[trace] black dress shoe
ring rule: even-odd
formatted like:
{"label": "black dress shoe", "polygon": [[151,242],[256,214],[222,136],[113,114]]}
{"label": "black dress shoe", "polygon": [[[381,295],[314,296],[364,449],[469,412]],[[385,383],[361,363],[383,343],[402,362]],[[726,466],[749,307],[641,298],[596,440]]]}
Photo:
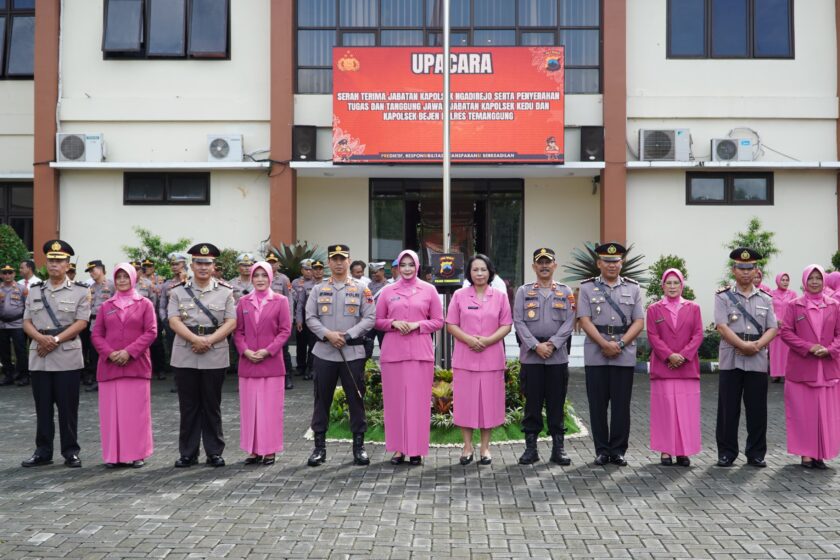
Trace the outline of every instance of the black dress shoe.
{"label": "black dress shoe", "polygon": [[16,381],[16,385],[19,386],[26,386],[30,384],[30,378],[27,374],[27,376],[22,377]]}
{"label": "black dress shoe", "polygon": [[291,390],[295,387],[294,386],[291,375],[287,375],[286,377],[285,375],[285,390]]}
{"label": "black dress shoe", "polygon": [[594,461],[594,465],[597,466],[603,466],[609,463],[610,462],[610,458],[608,455],[604,454],[598,454],[595,459]]}
{"label": "black dress shoe", "polygon": [[747,463],[748,465],[759,468],[765,468],[767,465],[765,460],[764,459],[752,458],[748,458]]}
{"label": "black dress shoe", "polygon": [[460,465],[466,466],[473,462],[473,457],[474,459],[473,453],[468,454],[470,455],[460,457],[459,460]]}
{"label": "black dress shoe", "polygon": [[98,392],[98,384],[99,383],[95,382],[89,386],[85,388],[85,392]]}
{"label": "black dress shoe", "polygon": [[800,464],[803,468],[810,469],[814,469],[815,467],[815,460],[811,459],[812,460],[805,461],[805,459],[801,459],[801,463]]}
{"label": "black dress shoe", "polygon": [[174,468],[185,468],[190,467],[197,464],[198,460],[194,457],[181,456],[175,461]]}
{"label": "black dress shoe", "polygon": [[611,463],[621,467],[627,466],[628,464],[623,455],[615,455],[609,457],[610,463]]}
{"label": "black dress shoe", "polygon": [[490,456],[481,456],[480,460],[477,462],[481,465],[485,465],[483,466],[490,465],[492,462],[492,457]]}
{"label": "black dress shoe", "polygon": [[313,380],[314,377],[310,371],[307,371],[303,376],[303,380],[310,381],[308,380]]}
{"label": "black dress shoe", "polygon": [[821,470],[825,470],[828,468],[824,460],[815,460],[813,461],[814,465],[814,468]]}
{"label": "black dress shoe", "polygon": [[660,457],[660,464],[664,466],[672,466],[674,463],[673,458],[670,456],[666,457]]}
{"label": "black dress shoe", "polygon": [[21,462],[21,467],[38,467],[40,466],[49,465],[53,463],[52,459],[44,458],[37,455],[33,455],[28,459]]}
{"label": "black dress shoe", "polygon": [[208,455],[205,463],[215,468],[222,467],[226,464],[222,456],[220,455]]}
{"label": "black dress shoe", "polygon": [[396,466],[404,463],[406,458],[404,454],[396,453],[395,453],[390,460],[391,464]]}
{"label": "black dress shoe", "polygon": [[145,465],[145,461],[141,459],[133,461],[129,465],[130,467],[135,469],[144,467]]}
{"label": "black dress shoe", "polygon": [[115,469],[119,467],[121,465],[118,463],[105,463],[104,465],[106,469]]}
{"label": "black dress shoe", "polygon": [[244,465],[254,465],[259,463],[262,461],[262,457],[258,455],[252,457],[248,457],[243,461]]}
{"label": "black dress shoe", "polygon": [[422,457],[420,456],[411,456],[409,459],[409,464],[413,466],[417,466],[422,464]]}
{"label": "black dress shoe", "polygon": [[80,468],[82,465],[80,458],[74,454],[65,458],[64,465],[70,468]]}
{"label": "black dress shoe", "polygon": [[730,457],[722,456],[721,456],[717,462],[715,466],[727,468],[733,466],[734,462],[735,459]]}
{"label": "black dress shoe", "polygon": [[14,384],[15,380],[11,377],[4,377],[0,382],[0,386],[6,386]]}
{"label": "black dress shoe", "polygon": [[676,460],[676,464],[679,466],[684,467],[689,467],[691,463],[690,458],[686,456],[677,456]]}
{"label": "black dress shoe", "polygon": [[268,455],[264,457],[263,456],[262,463],[263,465],[267,466],[275,464],[275,456],[273,453],[272,455]]}
{"label": "black dress shoe", "polygon": [[157,379],[160,380],[166,380],[167,377],[166,376],[165,372],[162,371],[157,373]]}

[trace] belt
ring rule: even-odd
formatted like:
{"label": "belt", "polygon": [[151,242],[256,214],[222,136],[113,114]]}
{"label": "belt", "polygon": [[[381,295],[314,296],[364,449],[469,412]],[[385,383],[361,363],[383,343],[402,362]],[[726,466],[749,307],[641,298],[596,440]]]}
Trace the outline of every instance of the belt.
{"label": "belt", "polygon": [[217,328],[218,327],[198,325],[200,326],[194,326],[186,327],[193,333],[202,336],[212,334],[216,332]]}
{"label": "belt", "polygon": [[97,316],[97,314],[91,314],[89,318],[91,319],[95,319]]}
{"label": "belt", "polygon": [[347,346],[351,346],[364,345],[365,343],[364,337],[360,337],[358,338],[347,339],[346,338],[345,343]]}
{"label": "belt", "polygon": [[23,318],[23,314],[21,314],[21,315],[13,317],[0,317],[0,322],[13,322],[19,320]]}
{"label": "belt", "polygon": [[56,336],[61,333],[65,331],[68,327],[60,327],[62,328],[44,329],[39,329],[38,332],[45,335],[52,336]]}
{"label": "belt", "polygon": [[538,342],[540,343],[544,343],[549,341],[551,337],[535,337]]}
{"label": "belt", "polygon": [[750,342],[758,341],[762,336],[758,334],[738,333],[736,331],[735,335],[742,340]]}
{"label": "belt", "polygon": [[623,325],[619,326],[607,325],[595,325],[595,326],[599,333],[609,335],[621,335],[627,332],[628,327]]}

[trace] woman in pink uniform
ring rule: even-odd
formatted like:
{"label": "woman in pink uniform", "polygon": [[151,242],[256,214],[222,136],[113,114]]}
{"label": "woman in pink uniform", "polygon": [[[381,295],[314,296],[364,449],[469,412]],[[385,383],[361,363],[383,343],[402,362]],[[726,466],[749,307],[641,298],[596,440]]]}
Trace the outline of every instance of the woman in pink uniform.
{"label": "woman in pink uniform", "polygon": [[418,279],[419,259],[415,251],[405,250],[398,257],[399,279],[381,290],[377,303],[375,328],[385,333],[381,347],[381,361],[386,450],[396,452],[390,460],[395,465],[403,463],[408,455],[412,465],[422,464],[422,456],[428,455],[431,411],[431,391],[434,374],[434,348],[431,334],[443,326],[442,308],[436,289],[430,284]]}
{"label": "woman in pink uniform", "polygon": [[91,340],[99,355],[97,367],[98,397],[103,460],[108,468],[126,465],[136,468],[143,467],[153,450],[150,398],[150,381],[152,372],[149,348],[157,336],[157,324],[154,307],[150,300],[139,295],[134,288],[137,279],[134,267],[128,263],[119,263],[112,274],[117,293],[101,305],[91,336]]}
{"label": "woman in pink uniform", "polygon": [[651,448],[661,453],[661,464],[668,466],[675,464],[686,467],[690,465],[689,457],[701,451],[700,405],[700,376],[698,351],[703,339],[703,325],[699,305],[682,297],[684,279],[680,271],[672,268],[665,271],[661,279],[664,294],[663,298],[648,307],[646,324],[651,347],[650,368],[651,383],[650,387],[651,403],[650,425],[651,435]]}
{"label": "woman in pink uniform", "polygon": [[272,290],[273,270],[269,263],[261,261],[251,266],[250,276],[254,291],[241,297],[237,305],[237,324],[233,339],[240,356],[238,368],[240,401],[240,448],[250,455],[243,461],[248,466],[260,463],[266,465],[275,464],[275,453],[283,451],[283,419],[286,370],[283,357],[283,347],[291,332],[291,319],[289,303],[286,297]]}
{"label": "woman in pink uniform", "polygon": [[[774,312],[778,321],[783,321],[787,305],[798,296],[794,290],[789,289],[790,277],[788,273],[783,272],[775,276],[775,280],[777,288],[769,292],[773,299]],[[789,349],[787,345],[780,336],[775,338],[771,342],[769,347],[770,367],[770,374],[774,383],[778,383],[784,380]]]}
{"label": "woman in pink uniform", "polygon": [[818,265],[809,265],[803,273],[804,294],[791,302],[787,307],[780,331],[782,338],[790,348],[786,369],[785,402],[788,453],[801,456],[801,465],[806,468],[826,469],[824,460],[832,458],[840,452],[840,376],[840,303],[824,294],[825,271]]}
{"label": "woman in pink uniform", "polygon": [[495,270],[489,257],[478,253],[467,262],[466,275],[471,285],[455,292],[450,303],[446,319],[448,332],[456,339],[452,358],[454,393],[454,424],[461,427],[464,444],[459,464],[468,465],[473,461],[473,429],[480,429],[480,465],[490,465],[489,445],[492,428],[502,425],[505,420],[505,356],[503,339],[511,330],[512,316],[507,294],[489,286],[495,276]]}
{"label": "woman in pink uniform", "polygon": [[824,287],[824,295],[840,300],[840,296],[838,296],[837,292],[840,287],[840,270],[825,274]]}
{"label": "woman in pink uniform", "polygon": [[759,268],[755,268],[755,275],[753,280],[753,284],[756,288],[761,290],[769,294],[771,291],[770,287],[763,283],[763,271]]}

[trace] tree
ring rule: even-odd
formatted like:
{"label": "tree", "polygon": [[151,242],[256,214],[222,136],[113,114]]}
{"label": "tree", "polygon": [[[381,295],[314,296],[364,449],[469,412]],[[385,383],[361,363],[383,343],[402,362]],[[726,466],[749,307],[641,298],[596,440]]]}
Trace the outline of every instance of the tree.
{"label": "tree", "polygon": [[23,242],[12,227],[3,223],[0,227],[0,266],[8,264],[14,267],[16,272],[15,274],[17,279],[17,273],[20,262],[31,258],[31,254],[28,250]]}
{"label": "tree", "polygon": [[[724,245],[730,251],[740,247],[752,248],[761,254],[762,258],[756,264],[763,270],[772,257],[780,253],[774,242],[775,232],[767,231],[763,231],[761,222],[757,217],[753,217],[749,222],[747,226],[747,230],[743,232],[737,232],[735,236],[731,241]],[[733,264],[732,260],[728,258],[727,265],[726,278],[732,280],[734,277],[731,271]]]}
{"label": "tree", "polygon": [[148,259],[155,263],[157,273],[165,277],[171,277],[171,272],[168,255],[173,252],[184,252],[190,245],[192,241],[188,238],[180,238],[174,242],[164,242],[159,235],[156,235],[145,229],[140,227],[135,227],[134,231],[140,240],[140,247],[124,246],[122,248],[129,260],[143,260]]}
{"label": "tree", "polygon": [[660,281],[662,276],[666,270],[673,268],[678,269],[683,275],[685,282],[682,297],[688,300],[694,300],[695,296],[694,292],[687,284],[688,275],[685,262],[683,258],[673,255],[663,255],[649,267],[650,281],[646,289],[648,301],[648,305],[657,301],[663,297],[663,290]]}
{"label": "tree", "polygon": [[[572,263],[562,265],[568,274],[562,281],[579,281],[600,275],[600,271],[597,266],[598,257],[594,250],[599,244],[584,241],[584,249],[576,248],[571,252]],[[648,278],[644,276],[645,270],[642,266],[643,254],[628,257],[634,246],[632,243],[627,249],[621,271],[621,276],[637,281],[643,287],[647,284]]]}
{"label": "tree", "polygon": [[321,260],[326,265],[327,253],[317,245],[309,246],[307,241],[297,241],[294,245],[289,245],[282,243],[276,248],[272,246],[271,250],[278,258],[280,265],[280,270],[287,275],[290,279],[294,279],[301,275],[301,271],[300,267],[301,261],[306,259]]}
{"label": "tree", "polygon": [[220,256],[215,260],[215,265],[220,268],[221,272],[222,278],[226,280],[231,280],[239,276],[239,269],[236,260],[240,252],[234,249],[229,248],[221,249]]}

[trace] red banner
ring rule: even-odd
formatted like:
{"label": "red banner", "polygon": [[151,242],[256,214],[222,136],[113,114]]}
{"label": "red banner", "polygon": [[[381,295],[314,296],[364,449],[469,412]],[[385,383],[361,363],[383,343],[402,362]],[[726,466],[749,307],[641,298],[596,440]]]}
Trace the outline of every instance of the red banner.
{"label": "red banner", "polygon": [[[499,162],[562,163],[564,158],[564,47],[464,47],[452,49],[450,61],[450,145],[453,162]],[[441,48],[409,47],[335,47],[333,53],[333,161],[337,163],[419,163],[438,162],[442,160],[443,76],[444,57]]]}

